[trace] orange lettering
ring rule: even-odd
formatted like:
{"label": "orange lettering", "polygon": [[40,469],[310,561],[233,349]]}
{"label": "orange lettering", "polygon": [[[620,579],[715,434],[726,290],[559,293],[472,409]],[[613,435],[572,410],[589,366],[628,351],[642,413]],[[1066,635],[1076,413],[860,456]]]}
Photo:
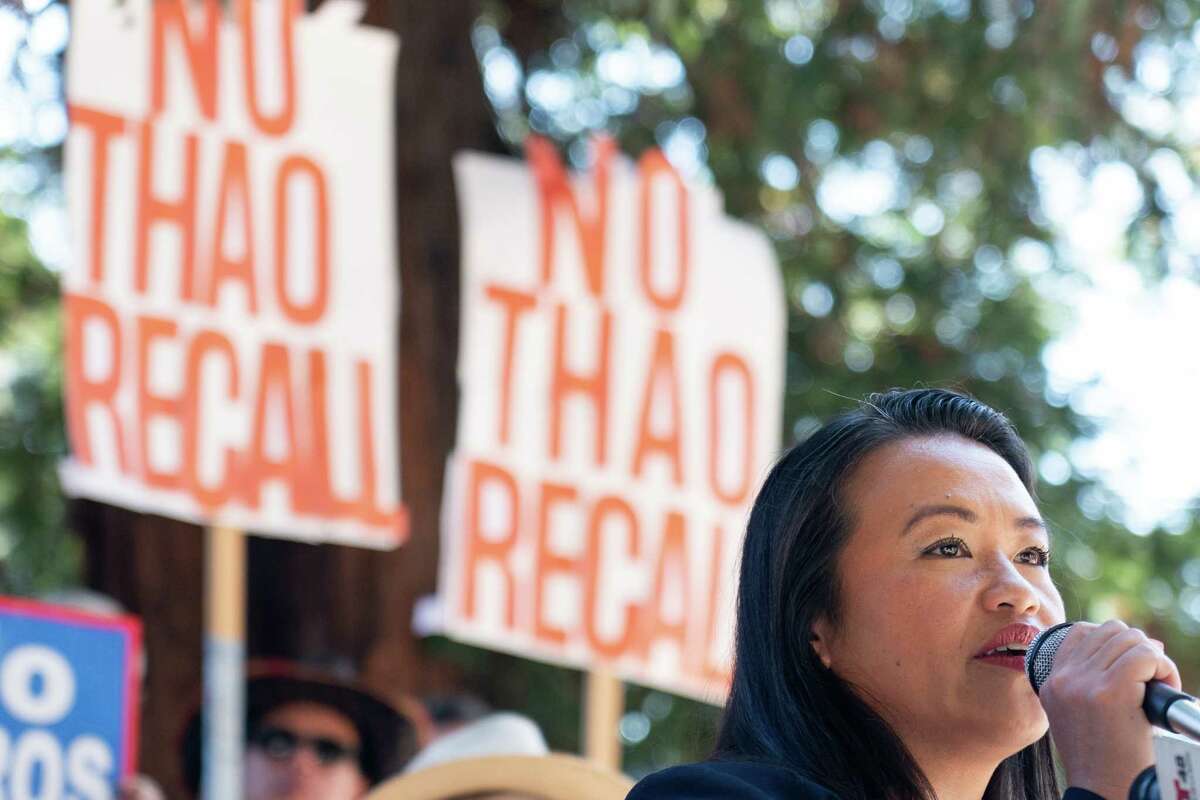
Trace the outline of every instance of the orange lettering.
{"label": "orange lettering", "polygon": [[[687,547],[686,523],[683,515],[676,511],[669,511],[665,518],[653,585],[644,618],[645,630],[642,637],[642,658],[648,658],[651,645],[657,641],[667,639],[676,641],[681,657],[685,656],[685,647],[687,636],[687,611],[691,606],[689,601],[690,583]],[[681,611],[676,622],[667,622],[663,604],[672,589],[679,600],[678,607]],[[673,585],[668,586],[668,579],[674,577]]]}
{"label": "orange lettering", "polygon": [[499,438],[500,444],[508,444],[510,431],[510,422],[512,383],[518,328],[522,316],[536,307],[536,299],[533,295],[492,284],[485,288],[485,297],[502,305],[505,310],[505,330],[502,369],[498,394],[500,401]]}
{"label": "orange lettering", "polygon": [[137,219],[136,220],[135,285],[138,292],[146,293],[148,283],[150,235],[152,225],[158,223],[178,225],[181,233],[181,300],[188,301],[195,299],[195,231],[196,175],[198,142],[196,134],[188,134],[185,139],[184,168],[184,186],[180,198],[174,201],[165,200],[153,195],[154,129],[148,120],[140,125]]}
{"label": "orange lettering", "polygon": [[308,429],[312,440],[306,449],[311,468],[304,471],[301,496],[296,499],[295,504],[298,511],[316,515],[323,514],[346,513],[352,504],[338,501],[333,488],[329,450],[328,409],[326,399],[327,385],[326,354],[318,349],[312,349],[308,353],[309,403]]}
{"label": "orange lettering", "polygon": [[[121,334],[119,320],[114,310],[101,300],[65,292],[64,299],[66,323],[65,360],[66,399],[68,430],[72,453],[84,464],[90,466],[94,464],[91,442],[91,433],[87,424],[87,410],[93,403],[102,405],[111,418],[119,467],[122,472],[128,472],[121,421],[116,406],[116,395],[120,384],[121,364]],[[103,324],[107,328],[111,345],[107,360],[112,366],[107,376],[99,380],[88,379],[84,365],[88,361],[84,342],[85,325],[89,320]]]}
{"label": "orange lettering", "polygon": [[596,465],[605,464],[607,451],[608,399],[611,327],[612,315],[608,310],[602,310],[598,334],[599,363],[591,375],[570,371],[566,364],[565,330],[567,306],[560,304],[556,309],[553,369],[550,400],[551,412],[550,439],[549,447],[552,458],[561,458],[564,402],[571,393],[579,393],[591,400],[595,414],[594,452]]}
{"label": "orange lettering", "polygon": [[243,35],[243,61],[244,91],[251,119],[258,129],[271,136],[279,136],[287,132],[293,125],[295,113],[295,70],[293,29],[298,3],[294,0],[275,0],[271,5],[280,7],[280,27],[282,68],[278,72],[283,78],[283,100],[280,110],[274,115],[264,114],[259,105],[257,86],[257,48],[254,18],[254,0],[238,0],[238,15]]}
{"label": "orange lettering", "polygon": [[[329,268],[329,215],[325,179],[322,171],[312,160],[299,156],[290,156],[283,161],[277,174],[275,186],[275,249],[277,256],[275,266],[275,291],[278,304],[288,318],[299,324],[310,324],[320,319],[325,313],[328,300]],[[313,186],[315,219],[313,219],[315,288],[312,300],[307,303],[294,303],[287,291],[287,277],[291,267],[288,232],[298,227],[307,229],[308,225],[291,226],[290,205],[288,186],[293,175],[308,175]]]}
{"label": "orange lettering", "polygon": [[111,139],[124,131],[125,120],[121,117],[86,107],[68,104],[70,124],[87,128],[92,132],[91,160],[92,164],[90,202],[91,227],[88,233],[90,263],[89,276],[92,282],[100,283],[104,276],[105,235],[107,203],[106,199],[109,144]]}
{"label": "orange lettering", "polygon": [[[283,344],[269,342],[263,345],[256,399],[251,446],[248,453],[247,467],[244,476],[244,496],[248,505],[256,510],[260,505],[262,482],[271,479],[280,479],[288,484],[290,497],[294,503],[300,483],[296,479],[300,471],[300,462],[293,390],[288,349]],[[284,421],[288,455],[280,459],[271,458],[266,451],[267,420],[278,417],[270,402],[273,395],[278,395]]]}
{"label": "orange lettering", "polygon": [[150,458],[149,436],[150,422],[157,416],[168,417],[180,422],[182,407],[180,397],[159,395],[151,392],[150,381],[151,349],[156,339],[174,339],[177,334],[177,326],[172,320],[140,315],[137,320],[138,376],[137,380],[138,412],[138,422],[142,475],[147,485],[155,488],[172,489],[179,487],[181,475],[179,470],[171,472],[159,470],[153,467]]}
{"label": "orange lettering", "polygon": [[[666,457],[672,468],[673,481],[678,485],[683,485],[683,471],[681,449],[681,403],[675,363],[673,334],[665,330],[659,330],[655,337],[654,349],[644,389],[639,417],[638,434],[632,469],[634,476],[638,477],[642,475],[647,456],[654,451]],[[670,423],[667,432],[657,434],[650,431],[651,416],[654,405],[654,399],[658,386],[665,382],[670,412]]]}
{"label": "orange lettering", "polygon": [[[476,570],[485,561],[490,562],[501,570],[505,584],[504,617],[506,626],[511,629],[515,624],[515,581],[508,559],[517,539],[519,512],[519,497],[515,478],[500,466],[478,461],[468,463],[466,527],[462,581],[464,593],[461,599],[461,613],[466,617],[474,617],[476,613]],[[508,496],[509,511],[507,523],[503,529],[495,532],[500,536],[485,537],[482,522],[481,500],[484,485],[489,483],[504,491]]]}
{"label": "orange lettering", "polygon": [[724,537],[723,527],[715,526],[713,530],[713,543],[710,561],[710,567],[706,635],[704,641],[704,649],[701,660],[701,675],[703,679],[728,685],[731,676],[728,664],[722,664],[713,660],[713,647],[716,642],[720,623],[719,604],[722,597],[724,571],[729,566],[722,561]]}
{"label": "orange lettering", "polygon": [[[709,390],[709,454],[708,475],[710,488],[716,497],[730,505],[739,505],[748,495],[753,477],[754,461],[754,384],[752,374],[744,359],[731,353],[720,353],[713,362],[710,373]],[[743,439],[741,474],[737,483],[732,488],[721,486],[720,467],[722,456],[720,434],[725,425],[720,403],[720,385],[722,377],[727,374],[741,382],[743,390]]]}
{"label": "orange lettering", "polygon": [[604,296],[604,280],[610,163],[616,151],[616,143],[608,137],[598,138],[593,145],[595,164],[593,171],[593,186],[595,198],[595,210],[591,215],[585,216],[571,186],[569,178],[552,143],[538,136],[529,136],[526,140],[526,155],[538,189],[541,222],[540,255],[542,283],[549,286],[554,280],[556,225],[556,211],[567,212],[574,222],[580,246],[588,290],[596,299]]}
{"label": "orange lettering", "polygon": [[[638,608],[634,603],[626,603],[624,626],[620,635],[612,641],[605,641],[600,635],[596,621],[596,612],[600,604],[600,591],[603,568],[603,526],[606,518],[614,514],[625,519],[627,534],[627,553],[632,558],[637,558],[640,550],[640,537],[637,517],[627,502],[615,496],[606,496],[599,499],[593,508],[589,521],[587,555],[584,562],[585,599],[584,606],[584,626],[591,649],[603,658],[614,659],[628,649],[636,633],[636,619]],[[613,584],[609,581],[610,592]]]}
{"label": "orange lettering", "polygon": [[228,400],[237,400],[239,389],[238,361],[234,347],[227,337],[216,331],[205,330],[198,333],[189,344],[186,371],[186,385],[190,390],[186,392],[183,401],[184,436],[183,445],[183,484],[194,499],[206,510],[212,511],[226,503],[233,495],[239,479],[237,453],[231,448],[226,449],[221,481],[211,488],[204,485],[199,476],[199,442],[203,433],[215,434],[216,431],[204,431],[200,417],[202,370],[206,357],[223,356],[228,372]]}
{"label": "orange lettering", "polygon": [[310,438],[304,445],[305,456],[296,479],[301,490],[293,502],[298,513],[317,515],[351,515],[372,526],[389,528],[390,537],[401,542],[407,535],[408,525],[407,510],[401,505],[389,510],[380,507],[377,495],[376,469],[374,447],[376,443],[373,422],[371,369],[369,362],[361,361],[356,364],[358,400],[357,417],[359,422],[360,494],[355,501],[346,501],[337,497],[332,481],[328,425],[326,353],[314,348],[308,352],[308,379],[307,430]]}
{"label": "orange lettering", "polygon": [[[677,172],[659,149],[653,149],[646,152],[639,161],[640,185],[640,209],[639,270],[643,290],[652,303],[665,312],[676,311],[680,306],[686,290],[690,263],[689,220],[689,201],[687,189]],[[653,235],[654,231],[653,186],[656,176],[665,176],[675,184],[677,198],[678,234],[678,256],[674,289],[668,293],[661,293],[656,289],[652,280],[653,270]]]}
{"label": "orange lettering", "polygon": [[359,475],[361,487],[361,494],[357,504],[360,518],[370,524],[383,525],[396,524],[395,516],[380,509],[378,505],[374,448],[376,441],[374,433],[372,404],[371,369],[369,362],[359,361],[356,365],[358,400],[357,416],[359,423]]}
{"label": "orange lettering", "polygon": [[165,67],[166,41],[169,30],[176,29],[181,37],[195,96],[202,115],[209,120],[217,119],[217,64],[221,7],[217,0],[202,0],[204,15],[202,32],[194,33],[188,18],[187,3],[182,0],[155,0],[151,3],[152,15],[151,73],[151,107],[154,114],[162,112],[165,107]]}
{"label": "orange lettering", "polygon": [[[208,286],[207,301],[210,306],[216,307],[223,282],[231,280],[243,284],[250,313],[257,313],[257,306],[254,269],[255,262],[252,207],[247,169],[247,150],[244,144],[236,142],[226,142],[224,160],[219,182],[217,211],[212,246],[212,267]],[[241,227],[244,245],[242,256],[234,258],[227,254],[226,241],[231,201],[235,202],[241,214]]]}
{"label": "orange lettering", "polygon": [[579,558],[565,557],[553,551],[550,546],[551,529],[550,520],[552,505],[577,500],[577,493],[574,487],[543,482],[541,488],[538,516],[538,539],[534,613],[534,633],[537,638],[551,644],[560,645],[566,642],[566,630],[546,624],[544,614],[545,585],[547,577],[556,574],[579,572]]}

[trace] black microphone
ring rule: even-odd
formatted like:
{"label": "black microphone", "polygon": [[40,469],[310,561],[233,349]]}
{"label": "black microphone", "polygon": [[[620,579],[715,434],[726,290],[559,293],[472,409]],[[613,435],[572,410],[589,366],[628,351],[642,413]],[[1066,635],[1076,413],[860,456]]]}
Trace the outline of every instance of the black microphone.
{"label": "black microphone", "polygon": [[[1200,742],[1200,705],[1194,697],[1178,691],[1156,679],[1147,683],[1143,709],[1151,724]],[[1052,627],[1040,633],[1027,649],[1025,657],[1026,673],[1036,693],[1040,693],[1040,689],[1050,675],[1056,653],[1069,632],[1072,622],[1065,622]]]}

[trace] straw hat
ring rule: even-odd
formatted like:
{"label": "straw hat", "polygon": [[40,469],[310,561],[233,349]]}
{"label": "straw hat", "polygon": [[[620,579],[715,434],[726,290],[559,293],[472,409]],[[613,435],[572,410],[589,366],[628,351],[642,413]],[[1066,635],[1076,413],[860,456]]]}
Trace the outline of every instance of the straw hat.
{"label": "straw hat", "polygon": [[623,800],[635,783],[624,775],[572,755],[552,753],[545,755],[516,755],[469,758],[442,763],[414,772],[395,777],[374,788],[365,800],[443,800],[484,793],[512,794],[545,800]]}
{"label": "straw hat", "polygon": [[440,764],[467,758],[507,755],[545,755],[550,751],[538,726],[529,718],[513,712],[497,712],[483,717],[439,738],[419,752],[405,767],[405,773],[411,773]]}

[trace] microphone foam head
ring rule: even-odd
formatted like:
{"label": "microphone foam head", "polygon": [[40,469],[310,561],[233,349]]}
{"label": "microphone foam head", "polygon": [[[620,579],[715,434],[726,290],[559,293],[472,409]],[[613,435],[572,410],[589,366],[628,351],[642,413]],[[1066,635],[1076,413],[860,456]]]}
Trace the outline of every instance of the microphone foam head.
{"label": "microphone foam head", "polygon": [[1040,693],[1040,689],[1050,674],[1057,651],[1068,634],[1073,623],[1069,622],[1064,622],[1045,630],[1034,640],[1026,651],[1025,662],[1026,673],[1036,693]]}

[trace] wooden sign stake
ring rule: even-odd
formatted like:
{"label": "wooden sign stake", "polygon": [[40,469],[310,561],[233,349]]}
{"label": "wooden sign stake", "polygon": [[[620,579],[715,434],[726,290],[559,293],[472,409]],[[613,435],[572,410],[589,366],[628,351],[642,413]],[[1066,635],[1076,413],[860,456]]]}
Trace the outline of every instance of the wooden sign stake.
{"label": "wooden sign stake", "polygon": [[245,536],[241,530],[213,525],[206,534],[203,748],[202,800],[241,798],[243,788],[242,769],[245,733],[245,694],[246,563]]}
{"label": "wooden sign stake", "polygon": [[618,726],[625,707],[623,683],[610,673],[602,670],[590,670],[585,677],[584,749],[587,758],[615,771],[619,771],[621,766],[621,747],[618,735]]}

